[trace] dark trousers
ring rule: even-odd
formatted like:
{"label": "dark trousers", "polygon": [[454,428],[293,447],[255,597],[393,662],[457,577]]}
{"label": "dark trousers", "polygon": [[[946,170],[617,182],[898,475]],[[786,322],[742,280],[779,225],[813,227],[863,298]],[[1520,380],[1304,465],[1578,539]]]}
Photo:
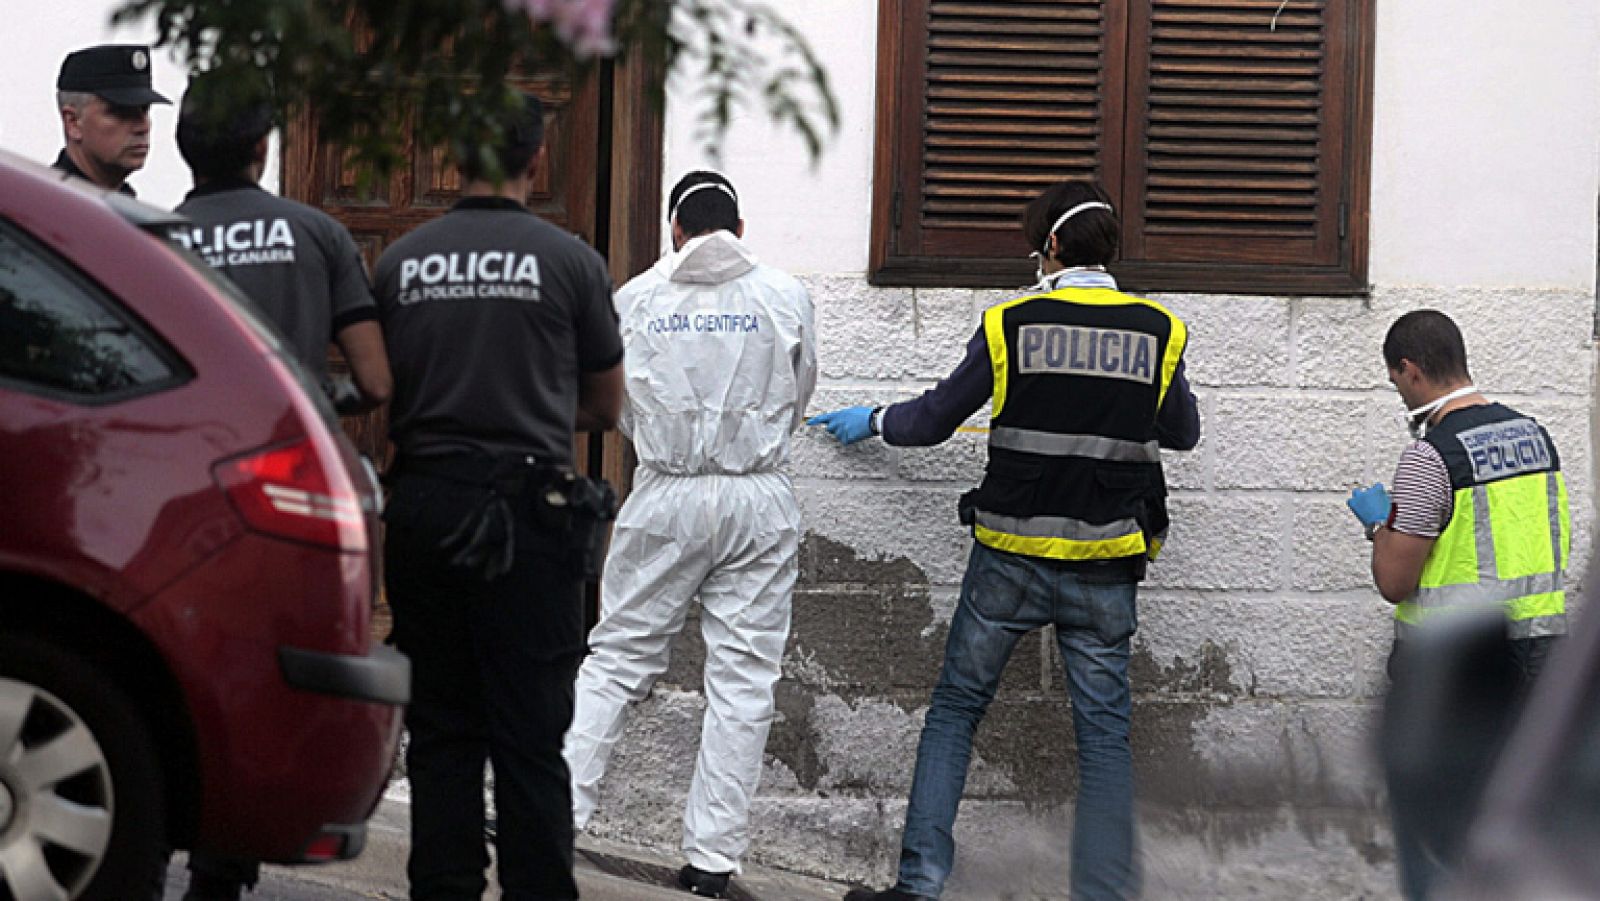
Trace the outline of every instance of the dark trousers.
{"label": "dark trousers", "polygon": [[[1389,794],[1402,895],[1409,901],[1424,901],[1458,862],[1480,797],[1506,737],[1558,637],[1543,637],[1492,642],[1458,662],[1473,671],[1446,676],[1433,660],[1417,659],[1398,641],[1389,657],[1388,670],[1392,682],[1382,725],[1384,767]],[[1452,681],[1456,692],[1434,695],[1431,690]],[[1427,755],[1410,750],[1412,746],[1426,750]]]}
{"label": "dark trousers", "polygon": [[259,880],[260,866],[256,861],[214,855],[201,851],[191,851],[189,859],[190,883],[183,901],[212,901],[216,899],[237,899],[243,890],[253,888]]}
{"label": "dark trousers", "polygon": [[582,585],[566,565],[564,537],[540,529],[521,511],[515,518],[515,560],[509,573],[488,582],[453,564],[437,546],[475,509],[487,489],[418,475],[399,476],[386,512],[385,581],[394,619],[394,643],[412,659],[412,700],[405,717],[410,736],[407,764],[412,793],[412,842],[408,871],[414,901],[452,901],[482,898],[488,857],[484,834],[484,764],[492,763],[498,823],[498,872],[505,900],[577,899],[573,874],[573,835],[569,775],[560,750],[573,713],[575,672],[583,650]]}

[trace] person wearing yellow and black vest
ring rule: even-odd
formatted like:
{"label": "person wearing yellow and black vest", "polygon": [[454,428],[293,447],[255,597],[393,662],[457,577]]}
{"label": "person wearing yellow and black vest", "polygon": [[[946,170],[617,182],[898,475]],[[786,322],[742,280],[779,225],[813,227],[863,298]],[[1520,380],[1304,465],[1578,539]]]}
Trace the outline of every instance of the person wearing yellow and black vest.
{"label": "person wearing yellow and black vest", "polygon": [[1071,896],[1076,899],[1126,898],[1137,894],[1128,667],[1137,585],[1165,538],[1168,522],[1160,448],[1190,450],[1199,441],[1199,411],[1184,374],[1185,324],[1159,304],[1122,293],[1104,267],[1115,258],[1119,227],[1112,207],[1098,186],[1077,180],[1052,186],[1026,208],[1023,232],[1041,260],[1040,283],[1030,294],[989,309],[955,373],[917,399],[882,408],[854,407],[812,418],[846,445],[877,433],[890,445],[924,446],[942,443],[987,401],[992,403],[987,472],[980,486],[960,499],[961,520],[972,525],[975,539],[920,742],[896,885],[883,891],[852,888],[846,901],[911,901],[939,898],[954,861],[953,830],[976,732],[1016,643],[1028,632],[1053,624],[1066,669],[1081,773],[1072,844]]}
{"label": "person wearing yellow and black vest", "polygon": [[[1486,693],[1508,692],[1514,703],[1538,674],[1555,640],[1567,630],[1563,577],[1570,549],[1571,524],[1559,455],[1549,433],[1530,417],[1487,399],[1472,385],[1462,333],[1448,316],[1432,309],[1403,314],[1390,328],[1382,349],[1389,375],[1407,408],[1407,424],[1416,440],[1402,452],[1390,493],[1381,483],[1353,491],[1348,503],[1373,542],[1371,569],[1380,594],[1394,606],[1396,639],[1389,663],[1391,685],[1383,740],[1403,889],[1408,898],[1424,898],[1454,858],[1482,778],[1505,726],[1488,711],[1510,709],[1493,703]],[[1475,710],[1423,711],[1437,700],[1425,669],[1433,665],[1427,651],[1414,648],[1430,630],[1485,611],[1506,621],[1505,653],[1479,663],[1486,694]],[[1454,760],[1410,760],[1403,730],[1423,712],[1442,719],[1459,739]]]}

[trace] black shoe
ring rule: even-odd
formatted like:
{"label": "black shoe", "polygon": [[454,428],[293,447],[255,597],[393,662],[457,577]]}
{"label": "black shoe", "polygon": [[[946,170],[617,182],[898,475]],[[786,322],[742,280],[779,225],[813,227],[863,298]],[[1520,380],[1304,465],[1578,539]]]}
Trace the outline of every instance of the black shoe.
{"label": "black shoe", "polygon": [[183,895],[184,901],[239,901],[243,887],[240,882],[193,872],[187,892]]}
{"label": "black shoe", "polygon": [[678,872],[678,885],[694,895],[713,898],[723,898],[728,888],[731,873],[716,873],[705,871],[691,865],[686,865]]}
{"label": "black shoe", "polygon": [[845,894],[844,901],[933,901],[927,896],[907,893],[896,888],[892,888],[881,891],[874,891],[869,888],[854,888]]}

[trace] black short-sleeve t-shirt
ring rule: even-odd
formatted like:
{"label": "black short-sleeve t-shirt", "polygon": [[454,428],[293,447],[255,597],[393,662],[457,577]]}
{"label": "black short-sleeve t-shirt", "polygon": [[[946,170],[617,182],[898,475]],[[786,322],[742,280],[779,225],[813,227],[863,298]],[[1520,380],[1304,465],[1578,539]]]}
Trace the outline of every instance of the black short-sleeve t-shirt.
{"label": "black short-sleeve t-shirt", "polygon": [[327,214],[312,207],[268,193],[251,181],[231,179],[209,182],[190,193],[177,210],[191,222],[175,236],[236,284],[282,333],[296,359],[317,378],[326,376],[328,346],[340,330],[352,324],[377,318],[366,270],[349,231]]}
{"label": "black short-sleeve t-shirt", "polygon": [[395,380],[389,431],[401,454],[426,455],[471,449],[494,453],[528,453],[549,464],[570,464],[580,373],[607,369],[618,364],[623,354],[608,272],[601,256],[582,241],[535,216],[522,205],[504,198],[464,198],[446,215],[412,231],[385,251],[375,269],[376,293]]}

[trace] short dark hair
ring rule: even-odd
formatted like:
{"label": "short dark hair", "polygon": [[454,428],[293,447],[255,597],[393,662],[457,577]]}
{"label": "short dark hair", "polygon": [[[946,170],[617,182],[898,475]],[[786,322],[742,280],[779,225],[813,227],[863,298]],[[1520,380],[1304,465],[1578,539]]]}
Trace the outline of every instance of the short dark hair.
{"label": "short dark hair", "polygon": [[[508,179],[519,177],[538,153],[543,144],[544,132],[544,110],[542,102],[535,95],[515,91],[521,102],[520,109],[509,111],[507,117],[501,121],[499,138],[491,143],[491,148],[499,165],[501,177]],[[469,180],[476,180],[490,176],[481,160],[472,153],[462,154],[459,165],[463,175]]]}
{"label": "short dark hair", "polygon": [[1426,309],[1405,313],[1390,326],[1383,344],[1384,361],[1390,370],[1398,370],[1403,360],[1411,360],[1430,381],[1441,382],[1470,378],[1464,340],[1458,327],[1450,317],[1436,310]]}
{"label": "short dark hair", "polygon": [[[706,170],[697,170],[684,175],[669,193],[669,222],[675,218],[686,236],[695,236],[721,230],[736,231],[740,221],[737,194],[730,181],[722,173]],[[689,190],[700,184],[714,184],[726,189],[712,188],[699,190],[685,197]]]}
{"label": "short dark hair", "polygon": [[230,72],[216,70],[200,74],[192,79],[182,99],[176,135],[180,153],[195,176],[210,179],[238,176],[252,164],[256,145],[272,131],[276,123],[269,82],[257,73],[237,70]]}
{"label": "short dark hair", "polygon": [[[1114,209],[1095,208],[1082,211],[1056,229],[1056,259],[1064,266],[1106,265],[1114,260],[1118,249],[1120,229]],[[1045,190],[1025,208],[1022,218],[1024,234],[1032,250],[1047,253],[1051,228],[1059,217],[1080,204],[1098,202],[1110,205],[1109,197],[1096,182],[1085,180],[1072,180],[1059,183]]]}

